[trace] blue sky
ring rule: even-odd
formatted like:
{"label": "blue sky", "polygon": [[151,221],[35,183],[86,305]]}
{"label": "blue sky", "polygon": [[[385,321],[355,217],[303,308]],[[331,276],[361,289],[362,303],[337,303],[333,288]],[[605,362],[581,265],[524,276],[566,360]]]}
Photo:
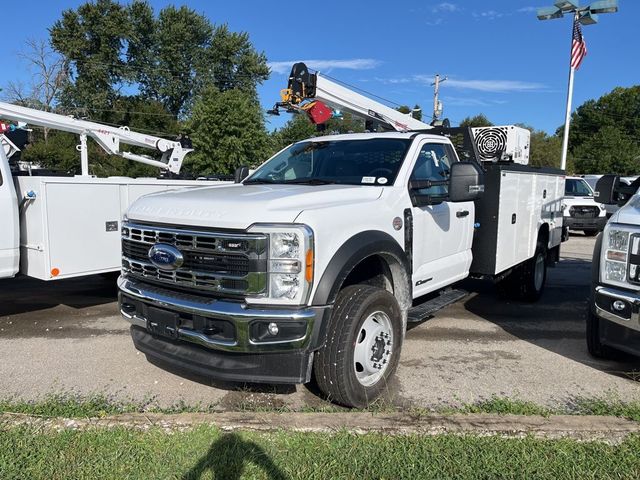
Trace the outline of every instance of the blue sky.
{"label": "blue sky", "polygon": [[[273,75],[259,90],[261,102],[268,109],[278,98],[280,89],[286,87],[287,74],[293,61],[305,60],[309,65],[372,93],[401,104],[420,104],[430,115],[432,102],[432,79],[435,72],[449,77],[440,90],[446,116],[455,124],[466,116],[483,112],[496,124],[523,122],[552,133],[563,122],[571,28],[570,18],[539,22],[534,14],[537,7],[553,4],[553,0],[415,1],[352,1],[290,2],[246,0],[242,1],[190,1],[184,3],[207,16],[215,23],[228,23],[231,29],[247,31],[257,49],[265,52],[272,65]],[[620,12],[600,16],[599,24],[583,28],[589,53],[576,75],[574,107],[591,98],[596,98],[618,86],[629,86],[640,83],[638,24],[640,17],[640,0],[620,0]],[[3,48],[0,52],[0,87],[12,80],[28,81],[28,74],[17,56],[26,38],[47,38],[49,28],[65,8],[75,8],[81,1],[31,2],[27,8],[20,2],[4,2],[2,9]],[[285,116],[267,119],[271,128],[280,126],[286,120]],[[156,9],[177,2],[151,1]]]}

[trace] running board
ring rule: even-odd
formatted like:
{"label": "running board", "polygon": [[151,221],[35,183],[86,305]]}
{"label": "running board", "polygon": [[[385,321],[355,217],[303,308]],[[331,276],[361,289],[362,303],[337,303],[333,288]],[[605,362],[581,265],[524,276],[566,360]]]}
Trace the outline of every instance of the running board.
{"label": "running board", "polygon": [[412,308],[408,310],[408,322],[413,323],[423,321],[438,311],[464,298],[469,295],[468,291],[456,289],[449,289],[443,291],[436,297]]}

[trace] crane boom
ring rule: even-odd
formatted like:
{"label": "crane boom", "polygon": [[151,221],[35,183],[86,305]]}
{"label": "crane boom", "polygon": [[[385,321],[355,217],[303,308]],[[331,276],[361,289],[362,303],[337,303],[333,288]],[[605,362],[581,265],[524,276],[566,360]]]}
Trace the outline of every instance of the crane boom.
{"label": "crane boom", "polygon": [[337,110],[345,111],[357,116],[377,123],[386,129],[400,131],[431,129],[430,125],[416,119],[409,114],[405,114],[354,91],[324,76],[320,72],[310,73],[305,63],[295,63],[292,68],[287,88],[281,91],[282,101],[278,103],[271,112],[277,114],[279,107],[283,107],[290,111],[301,110],[309,114],[315,123],[322,123],[315,120],[312,114],[315,102],[319,101]]}
{"label": "crane boom", "polygon": [[[115,127],[84,120],[20,106],[0,101],[0,118],[67,132],[76,134],[80,136],[80,144],[78,148],[81,154],[82,175],[88,175],[88,166],[87,137],[93,138],[108,154],[118,155],[126,159],[154,166],[175,173],[179,173],[185,156],[193,150],[178,142],[132,131],[127,127]],[[122,144],[148,148],[159,152],[163,155],[160,160],[120,150]]]}

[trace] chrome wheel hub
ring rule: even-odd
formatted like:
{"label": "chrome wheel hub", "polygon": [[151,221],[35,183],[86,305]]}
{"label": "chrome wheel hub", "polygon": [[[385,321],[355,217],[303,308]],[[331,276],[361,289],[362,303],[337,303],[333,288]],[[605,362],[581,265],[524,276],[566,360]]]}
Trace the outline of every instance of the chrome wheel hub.
{"label": "chrome wheel hub", "polygon": [[391,321],[388,315],[381,311],[376,311],[369,315],[362,324],[356,338],[354,352],[354,370],[359,383],[365,386],[371,386],[378,382],[384,375],[390,363],[393,352],[393,334]]}

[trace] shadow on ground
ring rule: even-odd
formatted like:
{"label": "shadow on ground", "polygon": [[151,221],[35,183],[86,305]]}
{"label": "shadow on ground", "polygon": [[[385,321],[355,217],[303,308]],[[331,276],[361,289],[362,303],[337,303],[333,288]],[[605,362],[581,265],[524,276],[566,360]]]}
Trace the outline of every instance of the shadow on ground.
{"label": "shadow on ground", "polygon": [[548,270],[547,284],[541,300],[534,303],[527,303],[505,299],[498,294],[494,286],[489,282],[469,281],[464,285],[471,290],[478,293],[465,302],[465,310],[498,326],[506,333],[567,358],[604,372],[640,381],[640,360],[633,357],[621,355],[620,361],[611,361],[596,359],[588,353],[586,343],[586,321],[587,299],[589,294],[591,262],[583,259],[565,258],[554,268]]}
{"label": "shadow on ground", "polygon": [[117,298],[116,273],[106,275],[97,275],[47,282],[27,277],[0,280],[0,317],[40,311],[63,305],[76,309],[80,309],[115,302]]}
{"label": "shadow on ground", "polygon": [[284,480],[289,478],[271,459],[267,453],[256,443],[243,439],[235,433],[226,433],[213,443],[205,455],[187,472],[181,478],[185,480],[197,480],[201,478],[212,478],[218,480],[236,480],[242,477],[247,464],[253,464],[261,470],[270,480]]}

